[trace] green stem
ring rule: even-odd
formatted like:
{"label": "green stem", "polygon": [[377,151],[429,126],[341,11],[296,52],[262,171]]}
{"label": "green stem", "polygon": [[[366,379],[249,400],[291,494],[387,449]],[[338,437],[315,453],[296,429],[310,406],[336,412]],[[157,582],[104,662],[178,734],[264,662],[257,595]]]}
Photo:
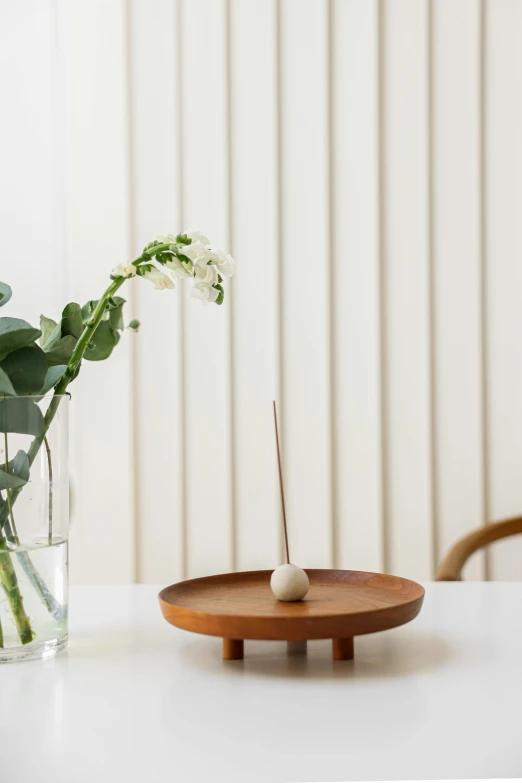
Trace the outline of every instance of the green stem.
{"label": "green stem", "polygon": [[[109,299],[116,293],[127,278],[117,278],[108,287],[99,301],[90,320],[86,324],[82,333],[76,345],[70,360],[63,375],[55,389],[54,396],[60,396],[64,394],[68,386],[74,378],[78,367],[91,340],[96,330],[104,315]],[[43,439],[54,416],[55,411],[49,421],[47,415],[45,424],[44,435],[40,437],[39,448]]]}
{"label": "green stem", "polygon": [[49,546],[52,546],[53,532],[53,474],[51,452],[47,438],[48,437],[44,437],[44,442],[46,450],[48,463],[49,484],[48,499],[48,513],[49,519],[48,542]]}
{"label": "green stem", "polygon": [[[28,451],[29,463],[32,464],[43,442],[60,403],[60,397],[65,394],[69,385],[73,380],[87,348],[106,311],[108,302],[120,288],[129,278],[121,277],[112,281],[100,299],[92,315],[79,338],[67,367],[63,375],[55,388],[53,398],[44,419],[44,433],[34,439]],[[145,252],[145,256],[140,255],[131,262],[135,267],[144,261],[150,260],[150,256]],[[152,249],[154,255],[163,252],[169,248],[169,244],[165,243]],[[18,496],[20,489],[14,491],[13,495]]]}
{"label": "green stem", "polygon": [[[109,300],[119,289],[128,278],[123,277],[113,280],[104,293],[82,333],[77,343],[63,376],[55,388],[53,397],[44,418],[44,426],[42,434],[34,438],[27,452],[30,467],[33,464],[59,407],[61,399],[73,379],[96,329],[103,318]],[[23,606],[23,600],[20,593],[10,555],[0,551],[0,578],[7,596],[23,643],[26,644],[34,638],[31,627]],[[53,598],[26,552],[18,553],[22,566],[42,600],[52,614],[58,619],[63,615],[63,609]],[[22,489],[18,488],[9,493],[8,512],[10,516],[14,534],[17,538],[11,509]],[[147,254],[134,259],[131,263],[136,266],[150,259]],[[164,251],[170,247],[168,243],[154,247],[154,254]],[[0,512],[0,531],[7,521],[7,514]],[[0,550],[5,548],[5,543],[0,538]]]}
{"label": "green stem", "polygon": [[[13,564],[12,555],[8,550],[8,540],[15,543],[15,535],[11,528],[10,520],[5,516],[4,528],[0,524],[0,583],[6,595],[22,644],[33,642],[34,637],[29,620],[25,612],[23,601]],[[0,492],[0,512],[4,512],[7,507],[7,503]],[[18,558],[21,553],[17,551]],[[3,646],[3,634],[1,646]]]}
{"label": "green stem", "polygon": [[[55,388],[54,396],[59,396],[65,393],[69,385],[74,378],[78,367],[84,355],[85,351],[106,311],[107,305],[110,299],[129,278],[125,277],[121,277],[112,281],[102,296],[97,305],[90,320],[86,324],[82,333],[78,341],[64,374]],[[169,244],[167,243],[152,248],[155,255],[169,249]],[[146,253],[146,259],[142,254],[131,262],[136,267],[145,260],[149,260],[149,256]],[[45,434],[54,415],[48,420],[49,410],[46,416],[46,425]],[[41,439],[38,447],[41,445]]]}
{"label": "green stem", "polygon": [[[0,579],[3,588],[8,600],[15,623],[21,642],[25,645],[31,643],[35,637],[28,617],[25,611],[23,600],[19,587],[17,578],[12,561],[10,552],[0,551]],[[1,544],[0,549],[5,548]]]}
{"label": "green stem", "polygon": [[[112,281],[102,296],[79,338],[65,371],[62,377],[55,388],[53,397],[44,418],[44,428],[42,434],[34,438],[27,453],[30,467],[32,465],[45,438],[59,406],[62,397],[75,376],[76,371],[95,332],[104,315],[109,300],[129,278],[121,277]],[[149,261],[151,256],[144,251],[144,255],[139,256],[131,262],[135,267],[145,261]],[[154,255],[163,252],[169,248],[169,244],[165,243],[154,247],[151,251]],[[14,504],[22,488],[16,488],[11,495],[11,503]],[[6,521],[0,513],[0,525]]]}
{"label": "green stem", "polygon": [[[42,602],[48,610],[58,622],[62,621],[65,615],[65,609],[51,594],[39,572],[33,564],[28,552],[18,549],[15,553],[17,559],[28,578],[39,595]],[[3,528],[2,532],[0,524],[0,551],[7,549],[7,542],[11,543],[19,547],[20,543],[17,533],[12,529],[10,519],[4,515]],[[0,495],[0,515],[6,510],[7,504]]]}
{"label": "green stem", "polygon": [[58,623],[62,622],[66,615],[66,607],[56,600],[50,591],[40,573],[33,563],[27,551],[17,551],[16,555],[19,562],[27,577],[40,597],[40,599],[48,611]]}
{"label": "green stem", "polygon": [[[30,467],[32,465],[44,441],[50,426],[59,407],[61,398],[66,392],[69,385],[74,379],[76,371],[95,332],[105,313],[109,300],[129,278],[121,277],[111,282],[99,301],[90,319],[86,324],[78,341],[64,373],[54,390],[53,397],[44,418],[44,426],[42,434],[34,438],[27,452]],[[22,488],[12,490],[11,503],[14,504]],[[154,248],[154,253],[168,249],[169,244],[164,244]],[[130,262],[136,266],[145,260],[142,255]],[[6,520],[0,518],[0,524]]]}
{"label": "green stem", "polygon": [[[19,541],[16,529],[12,507],[11,496],[11,489],[6,489],[8,512],[10,517],[14,543],[19,546]],[[8,444],[8,437],[7,432],[4,435],[4,443],[6,473],[10,472],[8,464],[9,463]]]}

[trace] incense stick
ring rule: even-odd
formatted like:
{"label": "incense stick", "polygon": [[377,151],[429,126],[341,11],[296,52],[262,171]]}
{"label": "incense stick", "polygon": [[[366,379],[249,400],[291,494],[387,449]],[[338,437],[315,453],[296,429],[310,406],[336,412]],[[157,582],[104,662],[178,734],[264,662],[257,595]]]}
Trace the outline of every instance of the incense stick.
{"label": "incense stick", "polygon": [[289,548],[287,526],[285,506],[284,492],[280,450],[277,415],[276,402],[274,399],[273,404],[274,421],[276,442],[278,465],[279,478],[282,508],[286,556],[286,563],[290,564]]}

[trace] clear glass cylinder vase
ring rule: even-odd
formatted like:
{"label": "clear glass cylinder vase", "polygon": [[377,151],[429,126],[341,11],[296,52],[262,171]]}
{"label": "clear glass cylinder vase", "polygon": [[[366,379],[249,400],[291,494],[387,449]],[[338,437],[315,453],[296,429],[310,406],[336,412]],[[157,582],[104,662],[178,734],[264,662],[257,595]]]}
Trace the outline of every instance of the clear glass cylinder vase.
{"label": "clear glass cylinder vase", "polygon": [[68,630],[68,541],[69,519],[68,432],[69,396],[48,396],[42,397],[0,397],[0,663],[49,657],[66,647]]}

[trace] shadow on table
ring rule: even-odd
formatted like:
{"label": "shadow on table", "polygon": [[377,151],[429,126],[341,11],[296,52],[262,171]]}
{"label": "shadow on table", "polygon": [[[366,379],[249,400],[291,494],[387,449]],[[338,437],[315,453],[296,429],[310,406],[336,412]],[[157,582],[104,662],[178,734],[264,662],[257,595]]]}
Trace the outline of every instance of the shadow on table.
{"label": "shadow on table", "polygon": [[456,650],[443,638],[432,633],[415,631],[394,638],[391,632],[355,638],[355,656],[353,661],[333,661],[331,657],[331,642],[326,640],[312,641],[288,651],[286,642],[245,641],[245,659],[235,661],[222,661],[220,639],[200,638],[182,648],[180,654],[184,662],[192,668],[201,667],[208,671],[210,661],[212,669],[237,675],[255,674],[259,676],[332,680],[356,680],[409,677],[445,667],[456,654]]}

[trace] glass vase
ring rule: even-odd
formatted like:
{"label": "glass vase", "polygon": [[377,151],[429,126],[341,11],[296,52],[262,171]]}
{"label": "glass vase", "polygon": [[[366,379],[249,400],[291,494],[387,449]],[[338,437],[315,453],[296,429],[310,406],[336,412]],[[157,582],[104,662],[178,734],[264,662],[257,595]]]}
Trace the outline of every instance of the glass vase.
{"label": "glass vase", "polygon": [[69,517],[68,438],[68,419],[69,397],[48,395],[44,397],[0,397],[0,663],[50,657],[66,647],[68,628],[68,539]]}

